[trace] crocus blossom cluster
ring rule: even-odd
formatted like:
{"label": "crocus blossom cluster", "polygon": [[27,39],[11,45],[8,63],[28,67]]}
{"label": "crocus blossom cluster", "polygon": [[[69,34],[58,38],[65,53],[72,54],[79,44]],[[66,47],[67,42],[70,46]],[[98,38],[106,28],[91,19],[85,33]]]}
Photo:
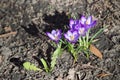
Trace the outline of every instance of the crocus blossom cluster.
{"label": "crocus blossom cluster", "polygon": [[[79,36],[85,36],[88,31],[88,29],[89,29],[94,26],[96,25],[96,20],[94,20],[93,21],[92,16],[90,16],[87,18],[84,16],[82,16],[81,19],[77,20],[70,19],[70,24],[69,22],[70,31],[71,29],[73,33],[75,31],[76,32],[77,31]],[[77,41],[77,40],[76,39],[76,41]]]}
{"label": "crocus blossom cluster", "polygon": [[[46,72],[48,72],[52,71],[56,64],[57,57],[58,58],[61,54],[64,49],[65,49],[69,52],[71,53],[74,58],[75,63],[76,62],[78,58],[78,53],[82,53],[81,52],[85,53],[86,57],[89,58],[89,54],[90,50],[89,49],[93,40],[99,33],[103,31],[104,27],[103,29],[101,29],[91,37],[89,39],[89,36],[90,28],[94,27],[96,24],[96,20],[93,20],[92,16],[88,16],[87,18],[84,16],[83,16],[79,19],[70,19],[69,25],[69,29],[66,33],[62,33],[61,30],[52,30],[51,32],[47,32],[46,34],[49,38],[55,42],[57,43],[53,43],[53,46],[57,47],[55,51],[53,53],[51,57],[51,61],[50,66],[48,65],[47,64],[46,60],[43,58],[40,59],[40,60],[42,63]],[[32,64],[28,62],[25,62],[23,65],[25,69],[39,71],[43,71],[39,68],[38,68]],[[63,34],[63,38],[62,36]],[[63,45],[64,43],[64,47]]]}
{"label": "crocus blossom cluster", "polygon": [[[72,19],[71,18],[69,24],[69,28],[68,32],[65,33],[64,36],[66,40],[72,43],[78,42],[76,41],[80,38],[78,37],[85,36],[88,31],[88,29],[89,29],[94,26],[96,25],[96,20],[93,20],[92,16],[90,16],[87,18],[84,16],[82,16],[81,19],[76,20]],[[51,33],[47,32],[47,34],[49,37],[51,39],[56,42],[58,42],[60,39],[62,35],[61,31],[59,30],[55,31],[57,30],[52,30],[52,32]]]}
{"label": "crocus blossom cluster", "polygon": [[[73,19],[71,18],[69,22],[69,27],[68,25],[69,30],[67,32],[63,33],[62,34],[61,30],[52,30],[51,32],[47,32],[47,36],[52,40],[56,42],[55,46],[57,46],[57,47],[53,54],[51,60],[52,58],[51,65],[52,69],[55,65],[55,63],[56,59],[63,49],[65,49],[70,52],[73,56],[75,61],[77,61],[78,53],[82,52],[85,53],[86,56],[89,57],[89,51],[88,49],[94,38],[100,31],[101,33],[101,30],[96,33],[95,35],[90,38],[89,39],[89,35],[90,29],[96,25],[96,21],[95,19],[94,21],[92,16],[88,16],[87,18],[84,16],[83,16],[79,19]],[[62,47],[62,45],[63,44],[66,46]]]}

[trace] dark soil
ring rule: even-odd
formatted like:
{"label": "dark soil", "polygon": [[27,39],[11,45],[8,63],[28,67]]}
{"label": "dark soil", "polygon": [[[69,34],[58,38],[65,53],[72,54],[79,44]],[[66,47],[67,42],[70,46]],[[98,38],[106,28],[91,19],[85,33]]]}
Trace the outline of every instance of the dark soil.
{"label": "dark soil", "polygon": [[[0,80],[120,80],[120,0],[0,0],[0,36],[7,34],[6,36],[0,37]],[[49,39],[45,34],[47,31],[51,31],[53,29],[60,29],[64,30],[64,25],[68,25],[69,23],[68,14],[76,15],[76,13],[81,14],[88,15],[92,15],[99,20],[96,27],[92,30],[92,34],[91,35],[95,33],[96,31],[105,26],[109,26],[104,30],[104,32],[98,36],[98,41],[95,45],[103,54],[103,58],[102,60],[91,54],[90,58],[88,61],[82,53],[79,55],[79,59],[77,63],[73,64],[73,58],[68,52],[64,51],[62,56],[57,60],[57,65],[56,65],[54,70],[50,73],[46,73],[45,71],[41,72],[28,71],[24,69],[22,65],[24,61],[29,61],[37,66],[41,68],[43,68],[38,59],[42,56],[49,62],[50,61],[50,57],[54,49],[50,44],[50,40]],[[106,76],[102,77],[97,76],[97,75],[102,73],[111,74]],[[18,32],[15,34],[9,34],[10,32]]]}

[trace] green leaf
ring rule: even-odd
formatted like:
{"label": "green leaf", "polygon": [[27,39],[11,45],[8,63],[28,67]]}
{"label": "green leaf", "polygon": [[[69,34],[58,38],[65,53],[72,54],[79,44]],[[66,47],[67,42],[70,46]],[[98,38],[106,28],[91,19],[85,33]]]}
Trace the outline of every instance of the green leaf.
{"label": "green leaf", "polygon": [[102,28],[96,33],[94,34],[96,35],[93,35],[89,42],[91,43],[96,36],[98,36],[98,33],[99,35],[102,31],[103,33],[104,28]]}
{"label": "green leaf", "polygon": [[49,70],[48,66],[46,62],[42,57],[41,59],[40,59],[43,65],[46,72],[49,72]]}
{"label": "green leaf", "polygon": [[24,68],[28,70],[29,70],[30,62],[27,62],[23,63]]}
{"label": "green leaf", "polygon": [[30,63],[31,62],[24,62],[23,65],[26,70],[30,70],[39,71],[43,71],[41,69],[36,67],[35,65]]}
{"label": "green leaf", "polygon": [[55,67],[56,61],[58,57],[61,53],[62,52],[61,47],[58,47],[54,52],[52,55],[51,61],[52,59],[51,64],[51,70]]}

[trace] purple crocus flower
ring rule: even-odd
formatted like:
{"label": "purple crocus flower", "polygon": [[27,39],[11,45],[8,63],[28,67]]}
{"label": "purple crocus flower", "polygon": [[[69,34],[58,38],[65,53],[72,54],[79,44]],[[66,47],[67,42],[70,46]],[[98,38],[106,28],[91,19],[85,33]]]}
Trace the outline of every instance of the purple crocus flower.
{"label": "purple crocus flower", "polygon": [[76,20],[70,19],[69,25],[70,29],[74,29],[76,27],[74,26],[79,26],[78,23],[79,25],[79,20]]}
{"label": "purple crocus flower", "polygon": [[73,32],[73,30],[69,30],[65,35],[64,33],[64,36],[69,42],[74,43],[78,40],[79,36],[78,32],[74,30]]}
{"label": "purple crocus flower", "polygon": [[86,34],[87,30],[88,30],[86,26],[82,25],[80,22],[80,20],[76,20],[70,19],[70,24],[69,25],[71,30],[74,31],[74,30],[78,31],[78,32],[80,36],[84,36]]}
{"label": "purple crocus flower", "polygon": [[88,29],[96,25],[96,20],[93,20],[92,16],[90,16],[87,18],[84,16],[82,16],[80,22],[82,26],[86,26]]}
{"label": "purple crocus flower", "polygon": [[85,27],[79,27],[77,30],[80,36],[85,36],[87,31],[89,30]]}
{"label": "purple crocus flower", "polygon": [[47,32],[48,37],[52,40],[56,42],[58,42],[60,40],[61,36],[61,30],[52,30],[51,33]]}

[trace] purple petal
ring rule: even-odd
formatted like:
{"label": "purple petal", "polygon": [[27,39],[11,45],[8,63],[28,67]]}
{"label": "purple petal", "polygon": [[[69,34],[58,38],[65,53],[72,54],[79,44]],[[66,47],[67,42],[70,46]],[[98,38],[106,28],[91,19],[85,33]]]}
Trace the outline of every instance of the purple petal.
{"label": "purple petal", "polygon": [[78,32],[80,36],[84,36],[86,33],[88,29],[86,28],[80,28],[78,31]]}
{"label": "purple petal", "polygon": [[55,30],[52,30],[51,34],[54,34],[52,35],[56,34],[56,31]]}
{"label": "purple petal", "polygon": [[83,25],[86,21],[86,20],[85,16],[82,16],[81,18],[81,22]]}
{"label": "purple petal", "polygon": [[74,42],[76,42],[78,40],[79,36],[78,35],[74,38]]}
{"label": "purple petal", "polygon": [[70,19],[70,21],[69,25],[72,30],[74,24],[75,24],[73,19]]}
{"label": "purple petal", "polygon": [[95,26],[97,22],[95,19],[90,25],[87,25],[87,29],[91,29],[90,28]]}
{"label": "purple petal", "polygon": [[58,40],[60,40],[61,36],[62,35],[58,35]]}
{"label": "purple petal", "polygon": [[79,32],[75,31],[73,33],[74,37],[76,35],[78,35],[78,33]]}
{"label": "purple petal", "polygon": [[75,39],[76,41],[79,37],[79,34],[75,35]]}
{"label": "purple petal", "polygon": [[74,20],[75,25],[76,24],[79,24],[79,20]]}
{"label": "purple petal", "polygon": [[94,20],[91,25],[92,26],[94,26],[98,23],[96,22],[98,21]]}
{"label": "purple petal", "polygon": [[71,36],[72,35],[72,31],[69,30],[67,33],[68,36]]}
{"label": "purple petal", "polygon": [[71,36],[73,35],[72,31],[69,30],[65,35],[64,33],[65,38],[70,42],[71,42]]}
{"label": "purple petal", "polygon": [[55,38],[52,34],[48,33],[47,34],[50,39],[55,40]]}
{"label": "purple petal", "polygon": [[64,34],[65,38],[69,40],[70,38],[71,37],[66,34]]}
{"label": "purple petal", "polygon": [[77,34],[74,38],[75,39],[69,42],[76,43],[79,37]]}
{"label": "purple petal", "polygon": [[83,26],[81,24],[77,24],[74,29],[77,30],[81,27]]}
{"label": "purple petal", "polygon": [[86,21],[86,25],[87,23],[88,25],[92,23],[92,16],[89,16]]}
{"label": "purple petal", "polygon": [[61,35],[61,30],[58,30],[56,33],[57,36]]}

